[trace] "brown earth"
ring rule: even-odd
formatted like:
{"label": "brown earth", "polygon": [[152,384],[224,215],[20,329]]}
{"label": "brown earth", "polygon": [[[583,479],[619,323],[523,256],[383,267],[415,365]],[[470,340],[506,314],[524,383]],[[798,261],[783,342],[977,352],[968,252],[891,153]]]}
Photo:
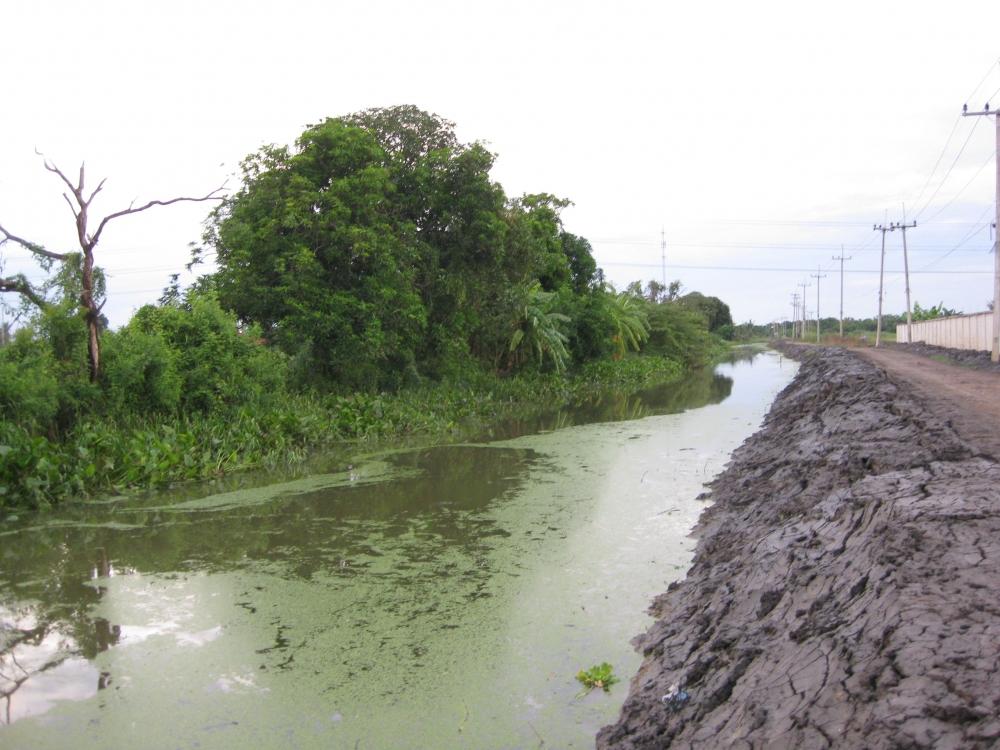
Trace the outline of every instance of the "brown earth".
{"label": "brown earth", "polygon": [[933,349],[914,350],[900,347],[856,350],[861,354],[889,373],[890,378],[905,381],[924,402],[928,410],[949,421],[961,437],[992,458],[1000,460],[1000,372],[995,369],[980,369],[956,363],[945,354],[935,354]]}
{"label": "brown earth", "polygon": [[[939,370],[894,354],[816,348],[801,352],[800,374],[775,402],[761,430],[736,451],[728,467],[711,485],[712,505],[699,521],[699,544],[688,577],[655,600],[652,610],[658,621],[635,642],[645,657],[617,723],[601,730],[598,748],[730,747],[773,748],[984,748],[1000,746],[1000,475],[985,383],[977,386],[951,365],[943,380]],[[975,397],[973,410],[956,406]]]}

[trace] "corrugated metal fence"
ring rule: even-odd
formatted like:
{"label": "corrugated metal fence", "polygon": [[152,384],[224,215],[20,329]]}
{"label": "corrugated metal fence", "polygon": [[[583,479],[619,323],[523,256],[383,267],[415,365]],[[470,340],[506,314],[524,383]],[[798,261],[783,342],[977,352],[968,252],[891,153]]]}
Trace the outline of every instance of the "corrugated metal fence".
{"label": "corrugated metal fence", "polygon": [[974,314],[953,316],[912,323],[912,338],[908,337],[908,326],[904,323],[897,325],[896,334],[897,342],[925,343],[950,348],[981,351],[991,350],[992,311]]}

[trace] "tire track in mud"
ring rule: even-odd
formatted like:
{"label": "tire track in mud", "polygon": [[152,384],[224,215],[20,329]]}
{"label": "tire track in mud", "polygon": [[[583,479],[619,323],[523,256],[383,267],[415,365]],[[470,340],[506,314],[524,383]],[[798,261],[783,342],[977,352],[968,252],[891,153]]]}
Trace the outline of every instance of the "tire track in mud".
{"label": "tire track in mud", "polygon": [[[645,657],[617,722],[598,734],[598,748],[728,747],[985,748],[1000,743],[1000,465],[959,439],[945,418],[927,410],[917,394],[856,354],[837,349],[808,350],[796,379],[776,400],[761,430],[735,452],[728,467],[710,486],[711,505],[695,530],[700,539],[689,575],[655,600],[651,611],[659,619],[635,644]],[[688,694],[686,702],[664,699],[675,684]]]}

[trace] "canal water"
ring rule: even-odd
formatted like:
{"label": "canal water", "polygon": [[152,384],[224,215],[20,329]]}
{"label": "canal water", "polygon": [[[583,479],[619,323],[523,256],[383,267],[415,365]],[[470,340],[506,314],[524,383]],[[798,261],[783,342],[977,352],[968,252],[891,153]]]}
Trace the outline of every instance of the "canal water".
{"label": "canal water", "polygon": [[[194,489],[81,504],[10,523],[0,535],[0,748],[592,748],[596,730],[616,717],[639,661],[628,640],[649,625],[649,600],[685,573],[695,544],[689,533],[703,507],[702,486],[723,468],[732,450],[756,429],[772,400],[794,374],[795,364],[772,352],[750,353],[679,383],[502,426],[473,442],[365,455],[310,476],[234,489]],[[609,691],[583,693],[576,672],[607,661],[622,680]]]}

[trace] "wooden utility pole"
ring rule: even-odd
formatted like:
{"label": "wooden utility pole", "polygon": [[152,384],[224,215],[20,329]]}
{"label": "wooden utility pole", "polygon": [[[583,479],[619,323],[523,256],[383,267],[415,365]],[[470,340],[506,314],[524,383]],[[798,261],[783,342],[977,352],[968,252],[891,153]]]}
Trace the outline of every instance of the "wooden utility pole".
{"label": "wooden utility pole", "polygon": [[991,110],[988,101],[983,111],[969,113],[967,105],[963,105],[962,116],[994,116],[996,124],[996,146],[998,150],[995,154],[997,172],[996,185],[996,220],[997,232],[994,237],[998,238],[993,247],[995,263],[994,278],[993,319],[991,342],[991,358],[994,363],[1000,361],[1000,110]]}
{"label": "wooden utility pole", "polygon": [[[835,256],[831,259],[840,261],[840,310],[839,314],[840,328],[840,337],[843,338],[844,334],[843,311],[844,276],[844,260],[851,260],[851,256],[844,257],[841,253],[841,256]],[[843,252],[843,245],[842,247],[842,254]]]}
{"label": "wooden utility pole", "polygon": [[873,230],[882,232],[880,272],[878,303],[877,324],[875,347],[879,347],[881,338],[883,301],[884,279],[885,241],[885,236],[886,232],[893,231],[894,225],[887,227],[883,225],[873,225]]}
{"label": "wooden utility pole", "polygon": [[817,343],[819,345],[821,332],[820,331],[821,326],[820,307],[820,279],[826,277],[826,275],[820,273],[821,270],[818,266],[817,274],[811,274],[810,276],[816,279],[817,293],[817,301],[816,316],[817,320],[816,333],[816,339]]}

